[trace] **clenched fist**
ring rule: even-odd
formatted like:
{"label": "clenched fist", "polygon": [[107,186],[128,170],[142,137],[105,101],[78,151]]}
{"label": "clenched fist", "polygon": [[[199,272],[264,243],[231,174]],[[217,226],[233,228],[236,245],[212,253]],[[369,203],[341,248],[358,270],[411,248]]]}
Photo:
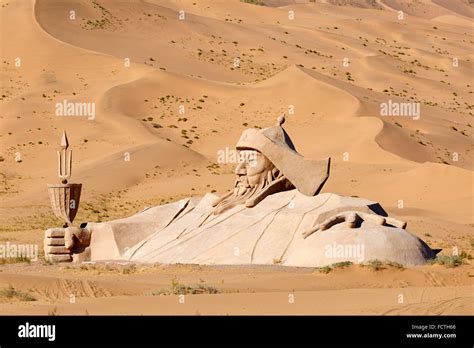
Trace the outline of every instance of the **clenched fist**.
{"label": "clenched fist", "polygon": [[51,228],[45,231],[44,250],[46,259],[56,262],[68,262],[72,261],[72,254],[82,252],[90,243],[91,232],[85,228],[75,227],[69,227],[65,228]]}

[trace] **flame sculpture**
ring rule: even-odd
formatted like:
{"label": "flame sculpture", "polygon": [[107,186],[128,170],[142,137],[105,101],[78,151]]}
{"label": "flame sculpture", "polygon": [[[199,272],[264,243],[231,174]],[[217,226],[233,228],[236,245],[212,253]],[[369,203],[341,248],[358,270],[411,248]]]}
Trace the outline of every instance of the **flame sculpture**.
{"label": "flame sculpture", "polygon": [[48,184],[48,191],[52,208],[53,211],[56,217],[65,221],[65,225],[63,227],[71,226],[74,219],[78,211],[81,192],[82,184],[76,184],[68,183],[68,179],[70,179],[72,171],[72,151],[68,149],[69,145],[66,133],[64,130],[63,132],[60,144],[61,148],[57,153],[58,155],[58,175],[61,180],[61,184]]}

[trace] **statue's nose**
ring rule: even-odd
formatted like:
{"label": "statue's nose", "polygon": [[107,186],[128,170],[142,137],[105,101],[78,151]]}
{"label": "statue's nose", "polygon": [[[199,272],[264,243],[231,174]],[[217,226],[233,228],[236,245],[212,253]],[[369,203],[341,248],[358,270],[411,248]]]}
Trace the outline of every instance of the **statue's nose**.
{"label": "statue's nose", "polygon": [[241,162],[243,163],[238,163],[235,169],[235,174],[238,175],[246,175],[246,172],[245,163]]}

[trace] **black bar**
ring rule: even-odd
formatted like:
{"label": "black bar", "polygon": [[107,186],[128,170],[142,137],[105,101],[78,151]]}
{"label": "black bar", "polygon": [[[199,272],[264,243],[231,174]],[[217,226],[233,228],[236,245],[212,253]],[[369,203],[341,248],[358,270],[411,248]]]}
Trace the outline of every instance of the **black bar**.
{"label": "black bar", "polygon": [[[310,344],[340,345],[383,345],[424,346],[428,345],[465,346],[473,347],[473,316],[342,316],[294,316],[288,317],[272,316],[110,316],[4,316],[0,318],[0,347],[19,346],[28,346],[39,343],[46,345],[70,344],[85,345],[130,345],[134,347],[147,344],[195,345],[202,344],[208,345],[253,344],[262,345],[278,343],[290,346]],[[19,327],[26,325],[55,325],[55,340],[50,342],[47,337],[40,338],[19,338]],[[449,335],[455,334],[455,337],[427,337],[434,334]],[[420,338],[410,338],[406,334],[419,334],[427,336]]]}

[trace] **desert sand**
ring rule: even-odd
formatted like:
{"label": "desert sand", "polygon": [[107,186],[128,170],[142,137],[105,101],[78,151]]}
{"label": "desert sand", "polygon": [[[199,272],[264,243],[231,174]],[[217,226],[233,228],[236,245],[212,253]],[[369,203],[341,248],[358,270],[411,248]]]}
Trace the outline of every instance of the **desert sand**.
{"label": "desert sand", "polygon": [[[217,151],[232,148],[245,128],[272,125],[277,115],[287,113],[286,127],[300,153],[311,159],[332,158],[331,176],[322,191],[349,196],[358,196],[380,202],[390,215],[408,222],[409,229],[443,254],[452,255],[454,247],[471,255],[474,249],[473,164],[473,6],[466,1],[426,0],[414,2],[397,0],[359,1],[265,1],[267,6],[225,0],[163,1],[63,0],[0,0],[0,36],[1,87],[0,100],[0,243],[32,243],[41,246],[45,228],[62,225],[50,211],[46,183],[57,183],[56,152],[63,128],[67,131],[74,158],[73,181],[84,185],[77,221],[105,221],[130,215],[147,207],[209,192],[225,193],[233,183],[233,165],[217,163]],[[437,264],[405,268],[387,266],[380,270],[354,265],[325,273],[312,269],[269,267],[134,266],[131,271],[123,271],[120,265],[49,265],[41,261],[0,265],[0,288],[12,287],[36,297],[34,302],[0,298],[0,313],[11,314],[161,314],[473,314],[472,262],[465,259],[465,264],[451,269]],[[152,296],[154,291],[169,287],[173,279],[184,285],[203,284],[219,289],[217,294],[186,295],[186,304],[179,304],[177,295]],[[380,117],[380,104],[388,101],[421,102],[421,117]],[[55,116],[55,103],[64,101],[96,103],[96,118]],[[75,304],[69,303],[71,293],[77,298]],[[296,294],[290,307],[288,294]],[[288,11],[294,11],[294,19],[289,20]],[[185,113],[179,114],[179,105],[184,105]],[[70,11],[75,11],[75,20],[70,19]],[[178,19],[182,9],[186,19]],[[239,56],[240,67],[233,66]],[[396,301],[403,294],[403,303]]]}

